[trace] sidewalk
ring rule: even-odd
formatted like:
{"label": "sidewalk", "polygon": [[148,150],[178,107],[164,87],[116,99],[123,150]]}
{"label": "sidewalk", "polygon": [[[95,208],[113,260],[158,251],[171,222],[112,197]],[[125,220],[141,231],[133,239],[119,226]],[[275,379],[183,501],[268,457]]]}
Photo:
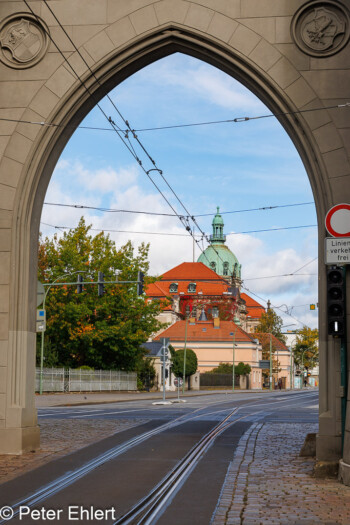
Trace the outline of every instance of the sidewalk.
{"label": "sidewalk", "polygon": [[317,479],[313,477],[314,458],[299,457],[299,453],[304,442],[307,433],[317,433],[317,424],[264,423],[254,423],[241,439],[229,468],[218,505],[211,525],[302,525],[335,524],[350,525],[350,488],[339,483],[334,479]]}
{"label": "sidewalk", "polygon": [[[36,394],[35,399],[37,408],[61,406],[71,406],[97,404],[113,403],[146,400],[162,400],[162,392],[136,392],[105,392],[83,393],[60,393],[44,394],[40,395]],[[185,392],[184,396],[180,390],[180,397],[191,397],[196,396],[224,394],[232,394],[232,390],[192,390]],[[253,394],[266,392],[262,390],[236,390],[234,394]],[[177,391],[168,391],[166,394],[166,399],[177,399]]]}

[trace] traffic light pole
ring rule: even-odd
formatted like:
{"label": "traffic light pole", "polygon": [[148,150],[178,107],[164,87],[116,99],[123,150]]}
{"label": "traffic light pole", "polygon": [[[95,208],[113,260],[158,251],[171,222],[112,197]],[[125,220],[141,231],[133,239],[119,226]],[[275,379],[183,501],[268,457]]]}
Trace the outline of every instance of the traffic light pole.
{"label": "traffic light pole", "polygon": [[[344,448],[345,428],[346,424],[347,402],[348,381],[347,380],[347,340],[346,333],[347,335],[346,318],[345,314],[345,330],[344,335],[341,339],[340,357],[341,375],[341,386],[343,390],[342,394],[341,403],[341,409],[342,431],[342,451]],[[346,267],[343,267],[344,291],[345,296],[346,284]],[[346,299],[344,296],[344,306]]]}

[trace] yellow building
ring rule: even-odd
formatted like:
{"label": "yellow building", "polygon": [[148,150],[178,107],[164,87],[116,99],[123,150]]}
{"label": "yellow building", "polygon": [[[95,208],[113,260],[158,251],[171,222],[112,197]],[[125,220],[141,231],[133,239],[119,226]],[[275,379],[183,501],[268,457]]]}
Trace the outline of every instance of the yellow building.
{"label": "yellow building", "polygon": [[262,349],[259,341],[254,334],[249,334],[232,321],[222,321],[218,318],[210,321],[200,321],[193,318],[186,321],[178,321],[156,336],[154,340],[156,341],[163,337],[168,337],[175,350],[183,349],[186,339],[186,346],[195,352],[198,360],[198,370],[202,373],[211,370],[216,367],[221,363],[233,363],[233,347],[234,349],[234,359],[235,365],[242,362],[251,366],[248,388],[254,389],[258,389],[262,388],[262,371],[259,367],[259,362],[262,358]]}

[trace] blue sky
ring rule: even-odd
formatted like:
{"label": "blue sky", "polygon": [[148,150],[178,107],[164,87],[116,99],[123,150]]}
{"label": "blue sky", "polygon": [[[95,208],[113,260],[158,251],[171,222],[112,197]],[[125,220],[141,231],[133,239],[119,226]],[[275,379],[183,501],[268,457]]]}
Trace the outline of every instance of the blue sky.
{"label": "blue sky", "polygon": [[[222,212],[312,202],[313,198],[308,178],[299,156],[289,137],[274,117],[244,122],[151,131],[139,131],[138,135],[176,193],[192,215],[214,214],[218,205]],[[293,317],[313,327],[317,326],[317,313],[309,311],[309,304],[317,302],[317,241],[316,227],[265,233],[236,234],[245,231],[316,224],[315,205],[311,204],[263,211],[223,214],[227,243],[242,264],[243,285],[263,299],[270,299],[273,305],[291,308]],[[271,114],[259,99],[231,77],[207,64],[185,55],[175,54],[144,68],[115,88],[109,95],[134,129],[231,119],[239,117]],[[64,151],[52,176],[45,201],[49,202],[109,207],[117,209],[173,213],[169,207],[113,131],[76,130]],[[186,234],[178,218],[124,213],[109,214],[93,211],[43,206],[42,222],[56,226],[75,227],[82,213],[93,228],[172,234]],[[110,233],[118,246],[131,239],[136,247],[140,241],[151,242],[150,258],[152,274],[159,274],[184,261],[192,261],[192,240],[184,236],[119,233]],[[179,214],[185,213],[157,172],[151,172],[152,177]],[[108,124],[100,111],[96,107],[81,124],[106,128]],[[124,125],[109,101],[103,98],[101,105],[107,114],[124,130]],[[211,234],[212,216],[197,218],[202,231]],[[303,326],[294,319],[277,310],[286,324],[296,324],[291,329]],[[305,265],[297,277],[264,278],[294,272]],[[41,229],[44,235],[50,236],[59,231],[43,224]],[[146,170],[153,167],[145,161]],[[201,254],[197,247],[196,258]]]}

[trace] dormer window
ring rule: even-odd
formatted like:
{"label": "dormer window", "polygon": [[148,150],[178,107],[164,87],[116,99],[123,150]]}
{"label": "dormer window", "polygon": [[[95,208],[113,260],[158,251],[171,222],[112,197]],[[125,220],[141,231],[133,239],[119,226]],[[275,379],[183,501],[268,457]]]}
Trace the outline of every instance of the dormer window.
{"label": "dormer window", "polygon": [[224,276],[228,276],[229,272],[229,264],[227,261],[223,263],[223,274]]}
{"label": "dormer window", "polygon": [[210,263],[211,269],[214,271],[216,271],[216,264],[214,261]]}
{"label": "dormer window", "polygon": [[169,288],[169,292],[172,293],[176,293],[178,290],[178,283],[171,283]]}
{"label": "dormer window", "polygon": [[196,291],[196,283],[189,283],[188,288],[188,293],[195,293]]}

